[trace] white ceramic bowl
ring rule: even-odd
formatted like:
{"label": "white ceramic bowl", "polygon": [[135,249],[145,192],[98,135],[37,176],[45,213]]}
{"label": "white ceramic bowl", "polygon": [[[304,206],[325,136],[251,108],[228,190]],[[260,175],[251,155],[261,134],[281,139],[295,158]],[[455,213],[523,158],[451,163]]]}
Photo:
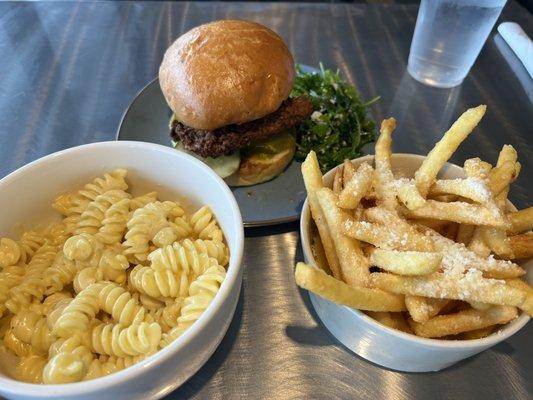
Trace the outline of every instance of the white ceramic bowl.
{"label": "white ceramic bowl", "polygon": [[184,196],[194,205],[210,205],[225,235],[231,254],[226,278],[214,300],[198,321],[180,337],[167,347],[138,364],[114,374],[93,380],[65,385],[41,385],[29,384],[10,379],[0,371],[0,394],[8,398],[41,399],[155,399],[166,395],[190,378],[210,357],[224,336],[232,319],[240,293],[242,278],[242,261],[244,237],[242,221],[238,206],[228,186],[208,167],[196,159],[186,154],[164,146],[146,143],[125,141],[88,144],[55,153],[28,164],[0,180],[0,207],[2,214],[0,221],[0,235],[10,235],[15,226],[22,223],[27,227],[59,218],[51,207],[52,201],[59,193],[79,187],[97,176],[118,167],[127,168],[130,190],[135,195],[156,189],[161,199],[174,199],[178,196]]}
{"label": "white ceramic bowl", "polygon": [[[410,372],[438,371],[486,349],[508,338],[526,325],[530,318],[524,313],[492,335],[482,339],[463,341],[451,341],[422,338],[384,326],[360,311],[333,303],[309,291],[310,299],[319,317],[327,329],[343,344],[349,349],[360,356],[379,365],[396,370]],[[393,154],[391,160],[394,176],[412,177],[426,156],[407,154]],[[316,266],[310,244],[309,226],[311,219],[307,199],[302,210],[300,229],[303,251],[306,262]],[[445,178],[457,178],[463,176],[462,168],[448,163],[439,176]],[[370,155],[353,160],[355,167],[366,161],[373,164],[374,156]],[[324,184],[331,187],[336,168],[324,175]],[[531,284],[532,275],[530,272],[528,278]],[[533,264],[531,260],[527,264]]]}

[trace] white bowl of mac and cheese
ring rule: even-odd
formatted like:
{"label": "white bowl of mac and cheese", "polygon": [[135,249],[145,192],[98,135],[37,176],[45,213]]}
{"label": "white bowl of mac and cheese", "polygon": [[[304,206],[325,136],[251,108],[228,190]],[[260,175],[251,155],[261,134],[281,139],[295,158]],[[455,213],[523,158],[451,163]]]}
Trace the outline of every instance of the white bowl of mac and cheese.
{"label": "white bowl of mac and cheese", "polygon": [[210,357],[226,333],[236,308],[242,282],[243,226],[239,209],[229,188],[209,167],[188,155],[160,145],[137,142],[104,142],[86,145],[58,152],[30,163],[0,180],[0,205],[3,213],[0,224],[0,266],[1,305],[0,334],[4,344],[0,358],[0,394],[8,398],[66,398],[70,399],[109,398],[159,398],[169,393],[191,377]]}

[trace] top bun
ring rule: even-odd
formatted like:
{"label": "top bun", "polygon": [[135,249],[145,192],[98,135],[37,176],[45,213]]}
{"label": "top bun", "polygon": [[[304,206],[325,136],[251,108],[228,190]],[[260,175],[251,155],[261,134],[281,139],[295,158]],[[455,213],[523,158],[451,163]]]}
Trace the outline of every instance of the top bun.
{"label": "top bun", "polygon": [[179,121],[193,128],[211,130],[230,124],[238,124],[258,119],[275,111],[291,92],[295,73],[292,55],[280,37],[271,30],[257,23],[235,20],[221,20],[196,27],[179,37],[166,51],[159,72],[159,82],[167,102]]}

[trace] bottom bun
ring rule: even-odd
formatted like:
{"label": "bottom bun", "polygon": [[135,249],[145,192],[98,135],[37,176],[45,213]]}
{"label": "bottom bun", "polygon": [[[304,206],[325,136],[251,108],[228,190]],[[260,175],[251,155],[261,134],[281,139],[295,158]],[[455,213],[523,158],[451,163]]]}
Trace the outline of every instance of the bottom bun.
{"label": "bottom bun", "polygon": [[231,181],[230,185],[239,186],[248,186],[268,181],[279,175],[292,160],[295,154],[296,146],[294,145],[281,152],[271,155],[260,154],[242,158],[239,169],[234,175],[227,179]]}

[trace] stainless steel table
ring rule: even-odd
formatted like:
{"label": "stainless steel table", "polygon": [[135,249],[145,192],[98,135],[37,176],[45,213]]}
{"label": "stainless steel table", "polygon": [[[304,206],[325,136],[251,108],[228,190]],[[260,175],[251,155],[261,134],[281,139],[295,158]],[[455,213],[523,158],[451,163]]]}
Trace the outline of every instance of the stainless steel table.
{"label": "stainless steel table", "polygon": [[[299,62],[316,66],[320,60],[327,66],[337,68],[358,86],[364,98],[382,95],[381,101],[371,109],[375,120],[394,115],[400,121],[395,143],[395,151],[425,153],[447,125],[465,108],[480,103],[488,104],[488,112],[481,125],[451,161],[460,161],[477,154],[493,162],[502,144],[511,143],[518,149],[523,167],[521,176],[510,197],[520,207],[526,206],[533,196],[532,151],[533,107],[521,85],[491,36],[468,78],[461,87],[449,90],[427,88],[412,80],[404,71],[418,5],[350,5],[340,4],[107,2],[103,3],[41,2],[26,3],[0,2],[0,177],[47,153],[85,143],[113,139],[122,113],[137,91],[155,76],[164,50],[179,34],[200,23],[219,18],[240,18],[256,20],[273,28],[284,37]],[[481,354],[439,373],[407,374],[386,370],[353,355],[328,334],[312,311],[307,294],[297,289],[292,274],[294,262],[302,259],[297,223],[282,226],[247,230],[244,285],[236,315],[224,340],[207,364],[186,384],[168,398],[334,398],[530,399],[533,395],[533,327],[531,323],[511,339]],[[501,18],[518,22],[533,36],[533,17],[511,0]]]}

